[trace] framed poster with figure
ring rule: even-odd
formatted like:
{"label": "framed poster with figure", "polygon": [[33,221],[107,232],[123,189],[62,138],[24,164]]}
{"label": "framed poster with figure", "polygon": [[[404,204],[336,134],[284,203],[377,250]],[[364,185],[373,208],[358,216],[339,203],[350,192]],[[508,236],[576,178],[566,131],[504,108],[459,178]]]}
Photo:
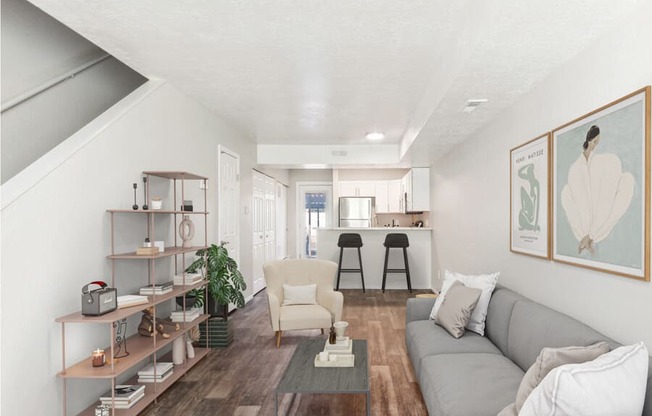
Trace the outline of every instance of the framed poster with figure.
{"label": "framed poster with figure", "polygon": [[553,213],[553,260],[632,278],[649,281],[650,251],[650,203],[649,199],[650,173],[650,87],[648,86],[619,99],[562,126],[552,131],[553,177],[552,183]]}
{"label": "framed poster with figure", "polygon": [[550,255],[549,212],[549,138],[551,134],[547,133],[510,150],[510,251],[548,259]]}

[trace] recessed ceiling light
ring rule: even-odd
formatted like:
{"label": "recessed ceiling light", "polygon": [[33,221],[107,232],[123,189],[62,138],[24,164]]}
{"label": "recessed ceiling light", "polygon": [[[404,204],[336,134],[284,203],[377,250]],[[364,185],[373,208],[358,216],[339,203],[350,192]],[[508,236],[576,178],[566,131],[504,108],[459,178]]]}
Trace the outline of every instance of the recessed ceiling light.
{"label": "recessed ceiling light", "polygon": [[366,134],[366,138],[369,140],[381,140],[385,137],[384,133],[378,132],[371,132]]}
{"label": "recessed ceiling light", "polygon": [[486,99],[470,99],[461,110],[463,112],[470,113],[474,111],[479,106],[484,103],[485,103],[489,100]]}

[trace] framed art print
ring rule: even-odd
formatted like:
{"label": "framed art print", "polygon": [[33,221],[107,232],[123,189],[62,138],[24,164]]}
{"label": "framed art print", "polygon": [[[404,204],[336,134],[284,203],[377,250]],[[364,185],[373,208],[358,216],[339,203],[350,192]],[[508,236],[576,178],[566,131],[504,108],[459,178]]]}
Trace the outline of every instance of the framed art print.
{"label": "framed art print", "polygon": [[549,259],[549,234],[549,132],[510,150],[510,251]]}
{"label": "framed art print", "polygon": [[650,87],[648,86],[611,103],[552,131],[553,177],[553,260],[642,280],[649,281],[649,241],[650,213],[649,198],[650,176]]}

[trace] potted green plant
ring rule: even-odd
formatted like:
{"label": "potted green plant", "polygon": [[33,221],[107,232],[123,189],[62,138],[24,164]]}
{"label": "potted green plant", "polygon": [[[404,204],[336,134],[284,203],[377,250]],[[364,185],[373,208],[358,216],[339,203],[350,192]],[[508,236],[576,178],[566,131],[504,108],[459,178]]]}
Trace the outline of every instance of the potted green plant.
{"label": "potted green plant", "polygon": [[242,275],[238,269],[237,262],[229,256],[228,251],[225,246],[226,242],[221,242],[220,245],[213,244],[208,248],[199,250],[195,253],[198,257],[191,265],[186,268],[186,272],[193,273],[200,271],[204,275],[207,280],[208,295],[207,312],[213,316],[220,316],[227,320],[228,308],[229,303],[233,303],[239,308],[244,308],[244,297],[243,292],[246,288],[246,284]]}

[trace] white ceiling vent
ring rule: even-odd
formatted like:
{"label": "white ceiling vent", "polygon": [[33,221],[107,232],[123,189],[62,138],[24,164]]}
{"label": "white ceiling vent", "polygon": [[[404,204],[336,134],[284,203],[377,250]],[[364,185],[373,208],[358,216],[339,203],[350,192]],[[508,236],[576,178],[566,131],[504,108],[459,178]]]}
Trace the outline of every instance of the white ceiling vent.
{"label": "white ceiling vent", "polygon": [[332,156],[342,157],[347,156],[347,151],[332,151]]}
{"label": "white ceiling vent", "polygon": [[469,99],[466,104],[461,110],[463,112],[470,113],[474,111],[476,109],[482,104],[487,102],[489,100],[485,99]]}

